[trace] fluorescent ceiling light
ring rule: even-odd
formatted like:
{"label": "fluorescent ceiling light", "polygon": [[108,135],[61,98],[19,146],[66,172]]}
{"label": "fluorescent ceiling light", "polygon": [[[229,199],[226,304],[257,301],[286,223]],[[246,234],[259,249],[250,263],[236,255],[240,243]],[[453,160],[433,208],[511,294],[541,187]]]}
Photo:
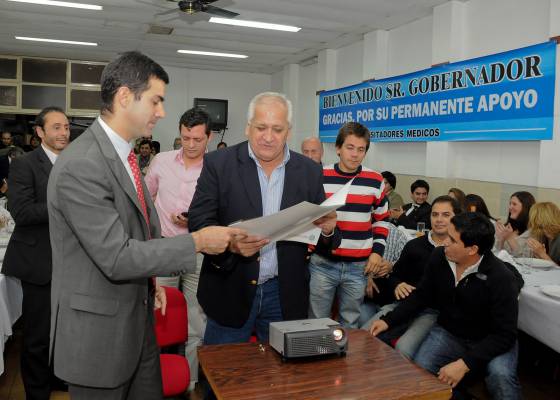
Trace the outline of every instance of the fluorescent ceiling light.
{"label": "fluorescent ceiling light", "polygon": [[210,52],[205,51],[185,50],[180,50],[176,51],[179,53],[188,54],[198,55],[213,56],[223,57],[238,58],[248,58],[248,56],[246,55],[228,53]]}
{"label": "fluorescent ceiling light", "polygon": [[41,0],[6,0],[8,1],[25,3],[29,3],[39,5],[47,5],[63,7],[75,8],[93,10],[103,10],[103,6],[89,4],[69,2],[63,1]]}
{"label": "fluorescent ceiling light", "polygon": [[275,24],[253,21],[234,19],[225,18],[211,17],[209,22],[214,23],[230,25],[255,28],[275,30],[294,32],[298,32],[301,28],[293,26]]}
{"label": "fluorescent ceiling light", "polygon": [[30,41],[47,42],[66,44],[82,45],[89,46],[95,46],[99,45],[97,43],[89,42],[71,41],[65,40],[49,39],[41,38],[25,37],[15,36],[15,39],[20,40]]}

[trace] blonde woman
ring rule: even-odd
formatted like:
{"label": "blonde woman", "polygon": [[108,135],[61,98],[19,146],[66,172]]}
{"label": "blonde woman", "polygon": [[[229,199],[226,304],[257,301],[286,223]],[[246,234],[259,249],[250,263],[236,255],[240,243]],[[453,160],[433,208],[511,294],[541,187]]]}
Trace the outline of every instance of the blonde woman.
{"label": "blonde woman", "polygon": [[534,255],[539,258],[552,261],[560,266],[560,209],[554,203],[548,202],[542,202],[534,204],[529,213],[529,222],[528,227],[531,233],[531,238],[528,239],[527,246],[532,250]]}

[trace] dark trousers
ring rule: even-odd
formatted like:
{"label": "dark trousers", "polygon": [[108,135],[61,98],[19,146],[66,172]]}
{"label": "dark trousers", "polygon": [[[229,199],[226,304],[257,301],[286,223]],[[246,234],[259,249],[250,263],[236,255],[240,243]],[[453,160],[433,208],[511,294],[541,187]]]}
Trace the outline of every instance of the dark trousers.
{"label": "dark trousers", "polygon": [[158,400],[163,399],[163,393],[159,355],[160,353],[156,343],[155,335],[153,314],[149,313],[144,334],[144,341],[142,351],[139,362],[131,379],[124,384],[116,388],[96,388],[77,385],[69,383],[69,392],[72,400]]}
{"label": "dark trousers", "polygon": [[23,347],[21,357],[21,372],[27,400],[48,400],[50,396],[50,382],[53,377],[49,363],[50,302],[50,291],[51,287],[50,283],[43,285],[37,285],[22,281],[23,300],[22,305],[23,333]]}

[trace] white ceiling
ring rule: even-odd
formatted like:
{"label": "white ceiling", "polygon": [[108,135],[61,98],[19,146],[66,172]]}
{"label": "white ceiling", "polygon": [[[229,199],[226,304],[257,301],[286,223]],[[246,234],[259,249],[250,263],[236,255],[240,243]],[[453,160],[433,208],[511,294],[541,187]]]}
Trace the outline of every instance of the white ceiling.
{"label": "white ceiling", "polygon": [[[176,2],[161,0],[73,0],[79,2],[102,5],[104,11],[91,11],[11,2],[0,0],[0,54],[9,54],[87,60],[111,61],[118,53],[130,50],[139,50],[149,55],[161,64],[189,68],[270,73],[278,71],[286,64],[298,63],[316,56],[321,49],[341,47],[361,39],[364,33],[378,29],[390,30],[431,14],[433,7],[447,2],[449,0],[222,0],[211,4],[241,14],[236,18],[298,26],[303,29],[296,33],[237,27],[208,23],[209,14],[201,13],[192,16],[184,15],[171,20],[175,15],[155,16],[155,14],[178,6]],[[74,46],[14,40],[15,35],[67,40],[98,42],[98,47]],[[177,49],[184,49],[240,53],[248,55],[248,59],[234,59],[178,54]],[[174,28],[173,34],[166,36],[146,33],[151,23]]]}

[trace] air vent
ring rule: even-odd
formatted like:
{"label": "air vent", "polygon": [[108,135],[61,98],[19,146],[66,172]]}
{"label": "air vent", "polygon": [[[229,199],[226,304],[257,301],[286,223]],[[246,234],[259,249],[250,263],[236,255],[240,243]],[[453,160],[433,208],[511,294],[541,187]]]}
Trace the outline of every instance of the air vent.
{"label": "air vent", "polygon": [[173,28],[169,27],[154,25],[150,25],[149,29],[148,29],[147,33],[161,35],[169,35],[173,32]]}

